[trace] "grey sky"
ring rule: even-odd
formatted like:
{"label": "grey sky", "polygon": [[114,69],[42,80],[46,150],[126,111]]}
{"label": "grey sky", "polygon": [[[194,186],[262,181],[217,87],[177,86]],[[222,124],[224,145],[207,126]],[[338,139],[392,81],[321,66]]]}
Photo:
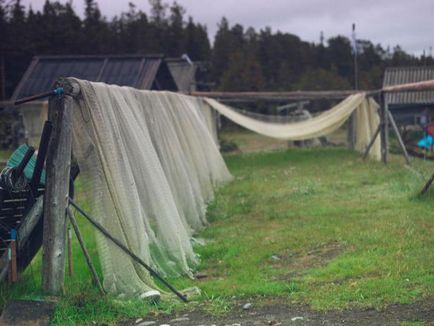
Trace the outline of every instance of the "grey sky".
{"label": "grey sky", "polygon": [[[416,54],[421,54],[425,48],[426,53],[430,54],[430,47],[434,47],[434,0],[177,0],[197,22],[205,24],[211,37],[215,34],[218,23],[222,16],[226,16],[231,24],[240,23],[246,27],[251,26],[258,30],[267,26],[271,27],[274,31],[278,30],[295,34],[307,41],[318,42],[321,30],[326,38],[337,35],[351,36],[351,23],[356,23],[357,37],[387,46],[401,45],[406,51]],[[98,0],[101,11],[105,16],[110,17],[127,10],[129,1],[135,3],[138,8],[149,12],[148,0],[117,0]],[[31,3],[34,9],[40,9],[45,0],[22,0],[23,4],[27,6]],[[73,0],[74,9],[81,14],[83,10],[83,0]]]}

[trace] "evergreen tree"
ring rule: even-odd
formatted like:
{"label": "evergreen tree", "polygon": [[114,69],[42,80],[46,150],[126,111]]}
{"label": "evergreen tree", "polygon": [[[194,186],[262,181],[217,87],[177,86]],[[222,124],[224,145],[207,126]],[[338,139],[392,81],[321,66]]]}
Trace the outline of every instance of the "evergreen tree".
{"label": "evergreen tree", "polygon": [[[169,57],[179,57],[185,52],[195,61],[210,61],[211,74],[205,78],[209,82],[214,82],[216,89],[229,90],[256,90],[335,89],[352,88],[354,73],[350,42],[348,38],[341,36],[332,37],[326,43],[314,44],[302,41],[298,36],[288,33],[274,32],[268,27],[259,31],[236,24],[231,26],[224,16],[219,23],[212,48],[206,26],[195,22],[192,17],[185,19],[186,10],[175,1],[169,4],[161,0],[150,0],[150,13],[141,12],[133,3],[129,3],[126,11],[108,21],[102,15],[95,0],[82,0],[85,4],[84,19],[80,18],[73,9],[71,1],[46,0],[42,10],[38,11],[24,7],[21,0],[0,0],[0,60],[4,58],[6,70],[6,92],[9,97],[28,65],[33,55],[56,54],[84,54],[159,53]],[[410,55],[397,45],[393,50],[372,44],[369,40],[358,40],[359,86],[364,89],[372,89],[381,87],[384,69],[389,66],[434,65],[433,57],[425,54],[420,57]]]}

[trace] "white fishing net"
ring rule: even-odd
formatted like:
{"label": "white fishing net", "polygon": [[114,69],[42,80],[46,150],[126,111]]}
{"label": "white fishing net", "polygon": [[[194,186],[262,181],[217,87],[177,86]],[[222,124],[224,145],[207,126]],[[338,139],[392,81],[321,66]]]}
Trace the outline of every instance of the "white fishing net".
{"label": "white fishing net", "polygon": [[[129,249],[164,275],[190,274],[197,261],[190,241],[192,233],[206,224],[205,213],[207,203],[212,197],[214,187],[231,179],[230,175],[208,128],[198,99],[168,92],[141,91],[130,88],[76,80],[80,84],[81,94],[75,101],[73,117],[73,151],[81,170],[80,178],[84,183],[83,187],[87,192],[92,214],[112,235],[127,245]],[[104,277],[104,288],[110,292],[137,295],[156,287],[148,273],[108,240],[97,233],[97,241]]]}
{"label": "white fishing net", "polygon": [[[126,87],[113,86],[73,79],[80,85],[81,95],[74,99],[73,122],[73,153],[79,164],[81,172],[80,176],[88,201],[87,209],[113,236],[121,241],[134,253],[163,275],[191,275],[192,268],[198,263],[191,242],[192,235],[206,225],[206,205],[213,197],[213,188],[232,179],[218,150],[215,110],[246,128],[271,137],[298,140],[315,138],[329,133],[340,127],[356,108],[357,130],[357,148],[363,150],[378,125],[377,105],[373,100],[367,100],[363,93],[351,96],[327,112],[308,120],[292,123],[268,123],[247,117],[213,100],[197,98],[169,92],[143,91]],[[157,287],[147,271],[97,231],[97,242],[104,278],[103,285],[108,292],[130,295],[139,295]],[[374,152],[380,147],[374,144]]]}
{"label": "white fishing net", "polygon": [[[236,110],[213,99],[204,98],[204,101],[221,114],[236,123],[248,129],[268,137],[287,140],[305,140],[312,139],[328,135],[332,133],[342,126],[349,118],[354,111],[356,111],[356,150],[364,151],[372,138],[379,123],[378,106],[372,98],[367,98],[364,93],[358,93],[348,97],[330,109],[310,119],[298,122],[282,123],[268,122],[253,118],[240,113]],[[373,158],[380,159],[380,138],[378,137],[370,151],[369,155]]]}

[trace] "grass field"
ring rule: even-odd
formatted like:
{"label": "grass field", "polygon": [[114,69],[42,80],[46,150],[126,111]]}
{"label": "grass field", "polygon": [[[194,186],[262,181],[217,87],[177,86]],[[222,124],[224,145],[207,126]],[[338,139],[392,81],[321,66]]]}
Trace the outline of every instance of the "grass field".
{"label": "grass field", "polygon": [[[217,191],[215,199],[209,206],[209,227],[198,235],[206,241],[206,245],[195,248],[202,260],[198,272],[207,277],[196,281],[182,278],[170,280],[179,288],[197,286],[203,291],[199,301],[212,313],[224,313],[239,298],[254,298],[259,301],[277,298],[283,302],[308,304],[314,309],[322,310],[352,307],[371,307],[380,309],[391,303],[410,303],[434,293],[434,192],[422,198],[415,196],[434,169],[433,163],[416,160],[411,168],[404,167],[402,158],[392,155],[392,162],[387,166],[377,162],[363,162],[358,154],[339,148],[286,149],[272,152],[227,155],[225,159],[236,180]],[[67,276],[65,293],[56,310],[54,325],[88,324],[94,321],[109,323],[121,319],[142,317],[150,311],[158,313],[183,307],[175,301],[165,302],[156,307],[147,306],[137,300],[124,301],[109,296],[101,297],[93,285],[78,246],[74,239],[74,277]],[[1,288],[2,303],[11,298],[40,298],[40,256],[22,276],[19,283],[11,288]],[[95,262],[100,271],[92,230],[83,220],[80,224]],[[248,142],[248,136],[243,135],[242,142]]]}

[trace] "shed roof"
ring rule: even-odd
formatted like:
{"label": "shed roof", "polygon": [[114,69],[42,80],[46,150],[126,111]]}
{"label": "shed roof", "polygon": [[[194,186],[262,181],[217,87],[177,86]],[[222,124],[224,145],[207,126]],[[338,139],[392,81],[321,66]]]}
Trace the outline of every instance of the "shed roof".
{"label": "shed roof", "polygon": [[[434,79],[434,66],[415,66],[411,67],[394,67],[386,68],[382,87],[424,81]],[[390,106],[417,105],[423,105],[434,104],[434,90],[427,91],[408,91],[389,93],[385,94],[385,100]]]}
{"label": "shed roof", "polygon": [[[164,78],[170,78],[171,85],[175,86],[173,78],[168,71],[168,68],[161,55],[112,55],[108,56],[93,55],[79,56],[37,56],[33,58],[31,63],[14,92],[12,100],[44,92],[50,89],[58,77],[74,77],[86,80],[103,82],[117,85],[134,87],[140,89],[152,89],[157,76],[161,70],[165,70],[166,74]],[[165,89],[176,90],[176,89],[166,87]]]}

